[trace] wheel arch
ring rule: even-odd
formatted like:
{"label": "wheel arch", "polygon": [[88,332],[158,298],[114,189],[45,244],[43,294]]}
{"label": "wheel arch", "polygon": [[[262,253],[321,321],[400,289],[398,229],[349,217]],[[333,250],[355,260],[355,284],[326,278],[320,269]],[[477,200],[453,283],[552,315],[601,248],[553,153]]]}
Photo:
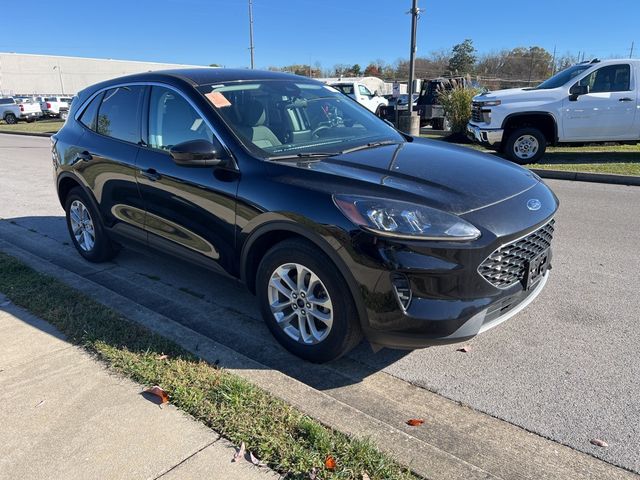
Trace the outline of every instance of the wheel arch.
{"label": "wheel arch", "polygon": [[367,322],[366,310],[358,284],[353,275],[344,261],[333,247],[320,235],[292,221],[271,221],[256,228],[245,241],[242,249],[240,261],[240,279],[254,295],[256,290],[255,279],[259,263],[268,250],[282,241],[292,238],[298,238],[308,241],[317,247],[331,259],[347,283],[358,313],[361,325],[366,326]]}
{"label": "wheel arch", "polygon": [[76,187],[80,187],[85,193],[91,202],[95,212],[100,216],[100,220],[103,221],[102,215],[96,199],[91,190],[75,175],[69,172],[64,172],[58,177],[57,184],[57,190],[58,198],[62,207],[65,208],[66,198],[71,190]]}
{"label": "wheel arch", "polygon": [[549,145],[554,145],[558,143],[558,124],[556,119],[552,113],[543,111],[539,112],[534,111],[532,112],[524,112],[509,114],[504,120],[502,126],[504,130],[505,141],[510,133],[517,129],[528,127],[538,128],[543,134]]}

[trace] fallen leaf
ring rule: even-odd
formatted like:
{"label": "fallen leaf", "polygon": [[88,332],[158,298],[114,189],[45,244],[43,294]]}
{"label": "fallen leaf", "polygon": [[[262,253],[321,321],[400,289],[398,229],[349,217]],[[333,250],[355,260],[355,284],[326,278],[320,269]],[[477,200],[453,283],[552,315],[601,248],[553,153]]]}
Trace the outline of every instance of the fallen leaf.
{"label": "fallen leaf", "polygon": [[370,479],[369,475],[365,472],[363,472],[362,475],[362,480],[370,480]]}
{"label": "fallen leaf", "polygon": [[166,354],[163,354],[159,356],[158,355],[157,360],[165,360],[169,358],[170,357]]}
{"label": "fallen leaf", "polygon": [[471,352],[471,347],[467,345],[464,346],[456,350],[459,352],[466,353],[468,353],[470,350]]}
{"label": "fallen leaf", "polygon": [[161,400],[161,404],[167,403],[169,400],[168,394],[160,387],[156,385],[152,387],[145,390],[144,392],[147,393],[154,395],[157,397]]}
{"label": "fallen leaf", "polygon": [[325,460],[325,467],[329,470],[335,470],[336,466],[336,462],[334,458],[330,455],[328,455]]}
{"label": "fallen leaf", "polygon": [[592,444],[599,447],[608,447],[608,443],[600,439],[594,438],[596,439],[591,439],[590,442]]}
{"label": "fallen leaf", "polygon": [[265,467],[266,465],[266,464],[262,462],[255,457],[252,452],[249,452],[250,461],[256,466],[261,467]]}
{"label": "fallen leaf", "polygon": [[317,480],[317,468],[313,467],[311,471],[309,473],[309,480]]}
{"label": "fallen leaf", "polygon": [[241,442],[241,444],[238,450],[236,451],[232,460],[232,462],[236,462],[243,458],[244,458],[245,452],[246,447],[244,442]]}
{"label": "fallen leaf", "polygon": [[414,427],[422,425],[424,422],[424,420],[422,419],[410,419],[405,423],[410,426],[414,426]]}

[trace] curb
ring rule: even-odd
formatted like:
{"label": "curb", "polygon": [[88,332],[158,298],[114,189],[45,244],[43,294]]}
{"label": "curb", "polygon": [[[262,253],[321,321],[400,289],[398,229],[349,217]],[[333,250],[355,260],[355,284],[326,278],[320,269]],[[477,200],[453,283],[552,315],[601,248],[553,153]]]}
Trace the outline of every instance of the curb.
{"label": "curb", "polygon": [[543,178],[574,181],[591,182],[607,184],[623,185],[636,186],[640,186],[640,176],[635,176],[611,174],[606,174],[582,172],[576,172],[553,170],[531,168],[530,170]]}
{"label": "curb", "polygon": [[11,131],[4,131],[0,129],[0,134],[13,135],[25,136],[44,137],[50,137],[56,133],[31,132]]}

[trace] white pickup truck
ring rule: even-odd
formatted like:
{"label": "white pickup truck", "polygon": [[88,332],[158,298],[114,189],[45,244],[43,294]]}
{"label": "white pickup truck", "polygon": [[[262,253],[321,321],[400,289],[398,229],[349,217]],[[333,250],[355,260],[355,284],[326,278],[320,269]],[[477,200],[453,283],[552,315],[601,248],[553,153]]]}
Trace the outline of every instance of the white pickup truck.
{"label": "white pickup truck", "polygon": [[58,117],[60,114],[60,107],[69,107],[71,102],[71,98],[54,96],[55,97],[45,97],[43,102],[41,102],[41,110],[45,116]]}
{"label": "white pickup truck", "polygon": [[359,82],[347,81],[339,81],[341,82],[332,83],[331,86],[352,98],[379,116],[382,114],[382,107],[388,106],[388,100],[381,96],[378,91],[372,93],[367,86]]}
{"label": "white pickup truck", "polygon": [[577,64],[555,75],[536,87],[502,90],[484,93],[473,98],[472,118],[467,127],[467,135],[478,142],[502,151],[509,159],[520,164],[535,163],[543,156],[547,145],[563,143],[611,142],[638,143],[640,139],[640,60],[627,59],[623,60],[589,61]]}
{"label": "white pickup truck", "polygon": [[33,122],[42,115],[40,107],[38,104],[30,100],[24,99],[19,99],[11,97],[7,97],[3,98],[0,98],[0,118],[8,124],[15,124],[20,120],[24,120],[28,122]]}

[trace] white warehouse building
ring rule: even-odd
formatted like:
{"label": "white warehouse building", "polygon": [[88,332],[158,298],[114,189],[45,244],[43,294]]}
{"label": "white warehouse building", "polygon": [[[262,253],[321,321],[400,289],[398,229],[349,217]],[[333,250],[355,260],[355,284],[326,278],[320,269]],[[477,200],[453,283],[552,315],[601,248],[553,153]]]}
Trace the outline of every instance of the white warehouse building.
{"label": "white warehouse building", "polygon": [[176,68],[201,67],[193,65],[118,60],[30,54],[8,53],[0,53],[0,96],[21,95],[69,95],[74,94],[88,86],[101,81],[124,75],[149,71]]}

